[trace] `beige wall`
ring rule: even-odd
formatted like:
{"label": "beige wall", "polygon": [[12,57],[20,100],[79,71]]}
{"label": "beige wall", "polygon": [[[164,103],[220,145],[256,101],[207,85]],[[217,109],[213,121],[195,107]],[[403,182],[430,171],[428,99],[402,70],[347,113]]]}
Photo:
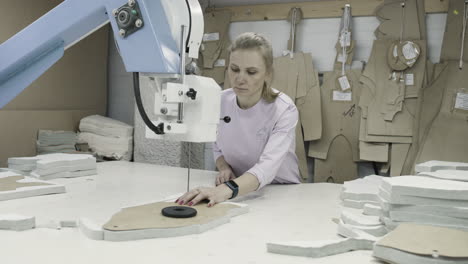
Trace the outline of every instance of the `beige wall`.
{"label": "beige wall", "polygon": [[[105,115],[107,106],[107,68],[108,46],[108,26],[106,26],[81,41],[66,51],[64,57],[53,66],[12,101],[0,110],[0,167],[5,166],[8,157],[17,156],[28,156],[35,155],[35,141],[38,129],[67,130],[76,130],[80,119],[85,116],[93,114]],[[58,0],[17,0],[11,1],[0,9],[0,42],[3,42],[44,14],[62,1]]]}

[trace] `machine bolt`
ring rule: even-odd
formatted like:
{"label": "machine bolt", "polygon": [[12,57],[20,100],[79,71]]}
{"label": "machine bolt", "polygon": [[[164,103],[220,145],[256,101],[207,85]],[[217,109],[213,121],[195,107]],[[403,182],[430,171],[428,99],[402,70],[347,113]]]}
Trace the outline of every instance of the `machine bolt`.
{"label": "machine bolt", "polygon": [[166,130],[171,130],[171,126],[169,125],[168,124],[166,128],[168,129]]}
{"label": "machine bolt", "polygon": [[183,94],[183,91],[179,91],[178,94],[180,96],[184,95]]}
{"label": "machine bolt", "polygon": [[117,17],[118,13],[118,10],[116,9],[115,8],[112,12],[112,14],[115,16],[113,17]]}
{"label": "machine bolt", "polygon": [[132,7],[135,5],[135,0],[128,0],[128,4],[131,8]]}
{"label": "machine bolt", "polygon": [[127,32],[123,29],[120,29],[119,31],[119,35],[122,37],[124,37],[126,33]]}
{"label": "machine bolt", "polygon": [[143,23],[144,22],[140,19],[137,19],[135,23],[135,26],[138,28],[142,27]]}
{"label": "machine bolt", "polygon": [[163,115],[167,114],[168,110],[166,107],[164,107],[160,109],[161,114],[165,114]]}
{"label": "machine bolt", "polygon": [[166,102],[167,100],[167,96],[165,95],[163,95],[163,101]]}
{"label": "machine bolt", "polygon": [[192,88],[190,88],[188,92],[187,91],[186,95],[193,100],[195,100],[196,99],[197,91]]}

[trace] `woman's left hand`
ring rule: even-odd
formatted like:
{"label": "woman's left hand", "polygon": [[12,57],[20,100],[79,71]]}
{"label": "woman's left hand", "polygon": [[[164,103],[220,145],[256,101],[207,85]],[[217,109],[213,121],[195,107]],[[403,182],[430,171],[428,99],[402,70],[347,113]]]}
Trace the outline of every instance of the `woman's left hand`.
{"label": "woman's left hand", "polygon": [[181,205],[186,205],[193,206],[197,204],[201,201],[206,199],[209,201],[208,206],[209,207],[221,202],[228,200],[232,195],[232,190],[227,187],[227,186],[223,184],[216,187],[199,187],[192,190],[179,197],[175,202]]}

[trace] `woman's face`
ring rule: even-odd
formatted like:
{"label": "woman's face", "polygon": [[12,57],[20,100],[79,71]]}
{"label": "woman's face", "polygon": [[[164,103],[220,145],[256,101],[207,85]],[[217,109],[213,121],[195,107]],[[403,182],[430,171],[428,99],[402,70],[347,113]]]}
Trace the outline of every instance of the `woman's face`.
{"label": "woman's face", "polygon": [[253,49],[247,49],[245,50],[237,50],[231,53],[230,58],[230,62],[228,72],[232,87],[235,93],[239,97],[248,97],[257,96],[260,98],[265,81],[267,81],[270,76],[266,69],[266,66],[260,51]]}

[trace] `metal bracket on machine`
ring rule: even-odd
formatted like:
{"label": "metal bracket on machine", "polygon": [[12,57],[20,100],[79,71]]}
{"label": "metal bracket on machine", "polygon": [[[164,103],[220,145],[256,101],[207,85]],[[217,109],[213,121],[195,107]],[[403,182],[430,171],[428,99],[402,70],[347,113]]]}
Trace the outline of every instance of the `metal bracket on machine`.
{"label": "metal bracket on machine", "polygon": [[113,10],[113,14],[116,20],[119,30],[119,34],[122,38],[126,38],[129,35],[141,29],[144,25],[143,19],[141,13],[138,3],[134,0],[128,0],[128,3],[117,9]]}

